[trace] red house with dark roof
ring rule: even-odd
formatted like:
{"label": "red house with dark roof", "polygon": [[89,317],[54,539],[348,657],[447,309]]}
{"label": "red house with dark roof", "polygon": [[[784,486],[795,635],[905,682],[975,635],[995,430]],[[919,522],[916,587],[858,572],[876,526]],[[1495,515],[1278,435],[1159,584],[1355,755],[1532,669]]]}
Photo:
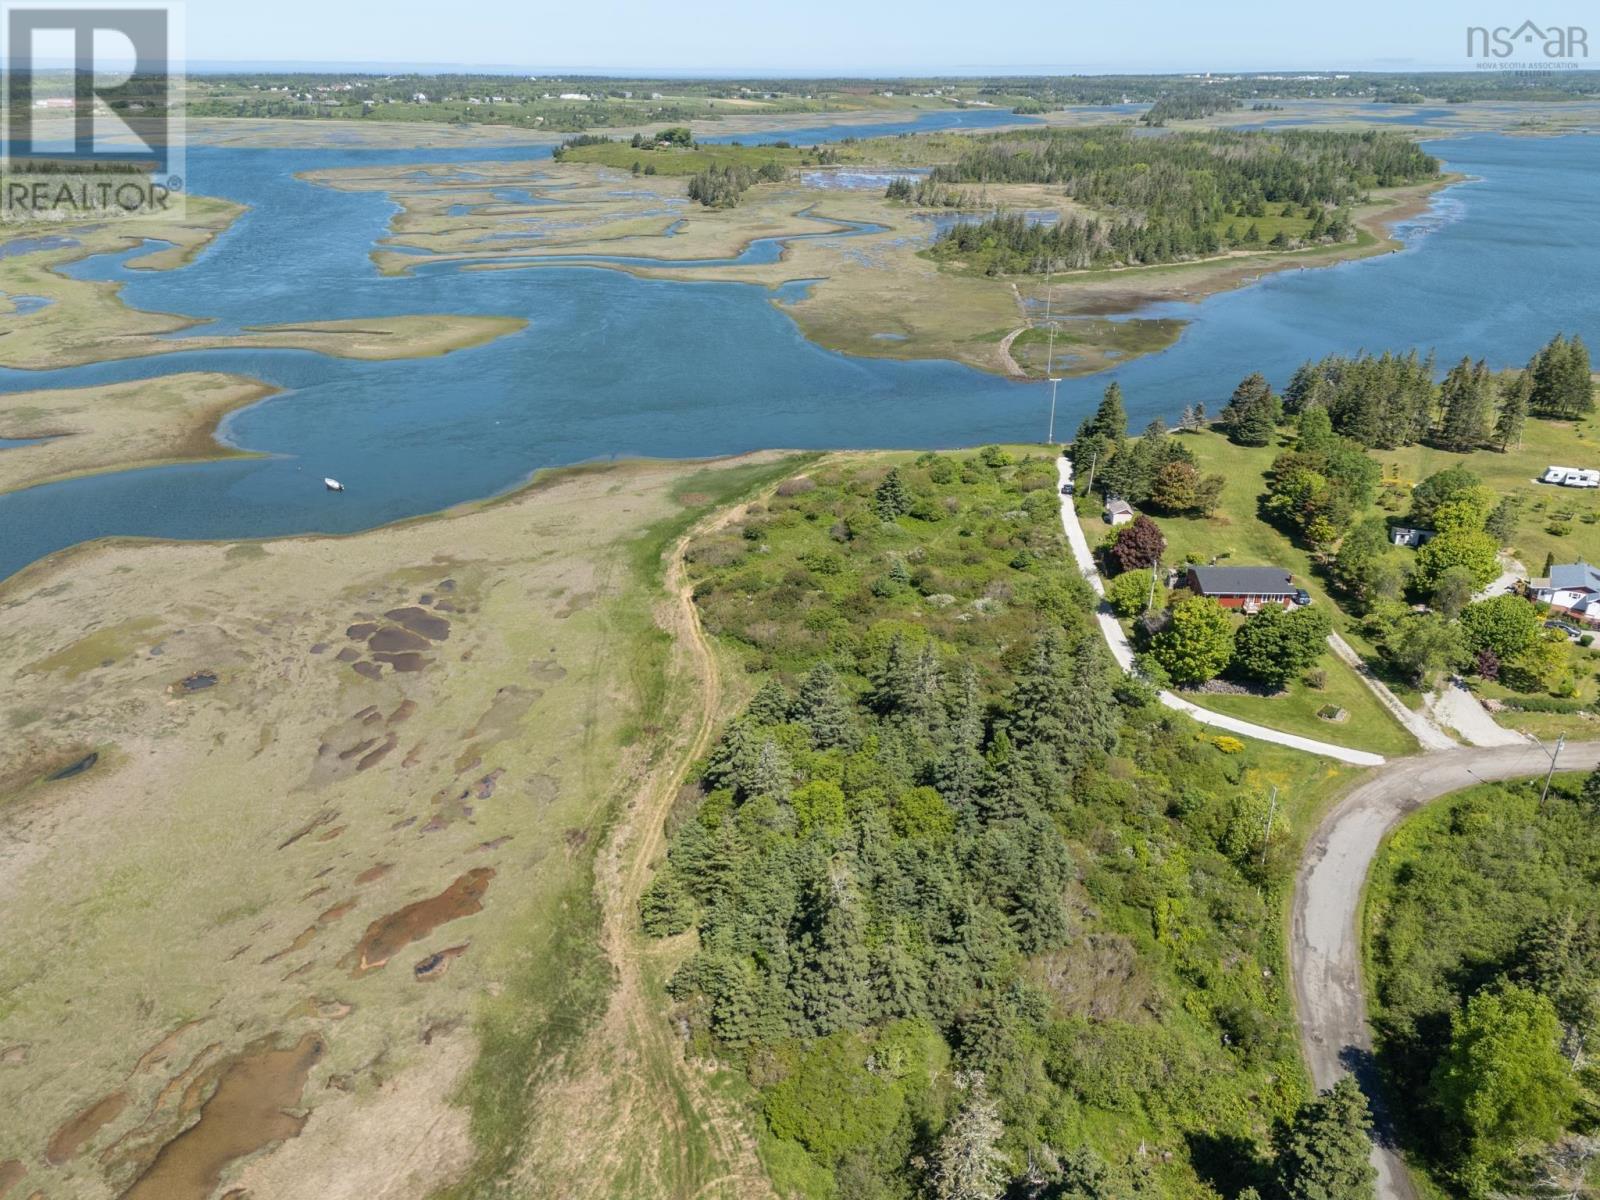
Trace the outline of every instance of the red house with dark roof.
{"label": "red house with dark roof", "polygon": [[1196,594],[1214,599],[1224,607],[1255,611],[1266,604],[1277,604],[1287,607],[1297,602],[1300,589],[1295,586],[1288,572],[1276,567],[1207,567],[1191,566],[1186,577],[1187,588]]}

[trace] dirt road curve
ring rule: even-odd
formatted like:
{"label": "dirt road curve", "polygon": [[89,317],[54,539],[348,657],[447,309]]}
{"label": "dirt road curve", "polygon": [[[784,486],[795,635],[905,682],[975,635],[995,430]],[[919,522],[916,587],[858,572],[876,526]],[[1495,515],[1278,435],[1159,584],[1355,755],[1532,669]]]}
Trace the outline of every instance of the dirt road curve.
{"label": "dirt road curve", "polygon": [[[1378,1200],[1416,1200],[1416,1192],[1393,1146],[1372,1076],[1371,1047],[1361,973],[1360,910],[1365,882],[1382,839],[1402,817],[1428,801],[1475,784],[1544,774],[1551,764],[1543,749],[1532,745],[1438,752],[1389,762],[1344,797],[1326,816],[1307,846],[1297,878],[1292,915],[1290,952],[1302,1049],[1317,1089],[1327,1089],[1343,1075],[1354,1072],[1372,1100],[1378,1124],[1374,1161],[1379,1171]],[[1567,743],[1558,762],[1561,771],[1588,771],[1600,764],[1600,742]]]}

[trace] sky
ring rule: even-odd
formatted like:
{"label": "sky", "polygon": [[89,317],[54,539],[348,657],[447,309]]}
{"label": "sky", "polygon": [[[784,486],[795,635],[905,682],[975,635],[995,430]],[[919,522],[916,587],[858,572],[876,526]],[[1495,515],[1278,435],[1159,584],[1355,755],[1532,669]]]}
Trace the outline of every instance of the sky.
{"label": "sky", "polygon": [[672,4],[639,0],[456,0],[274,0],[266,4],[224,0],[186,0],[188,56],[192,63],[353,63],[498,66],[550,71],[713,73],[1033,73],[1344,68],[1368,70],[1467,69],[1466,27],[1517,25],[1524,19],[1582,25],[1587,15],[1576,5],[1525,7],[1510,0],[1343,0],[1333,5],[1293,0],[1057,0],[995,4],[950,0],[679,0]]}

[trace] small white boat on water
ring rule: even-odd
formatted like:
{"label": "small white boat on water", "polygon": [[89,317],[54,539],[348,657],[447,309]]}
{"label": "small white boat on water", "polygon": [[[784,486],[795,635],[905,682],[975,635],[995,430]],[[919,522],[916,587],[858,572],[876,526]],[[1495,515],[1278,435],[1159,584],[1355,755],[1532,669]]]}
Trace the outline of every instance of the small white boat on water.
{"label": "small white boat on water", "polygon": [[345,489],[343,484],[339,481],[330,477],[324,477],[324,484],[326,489],[332,492],[343,492]]}

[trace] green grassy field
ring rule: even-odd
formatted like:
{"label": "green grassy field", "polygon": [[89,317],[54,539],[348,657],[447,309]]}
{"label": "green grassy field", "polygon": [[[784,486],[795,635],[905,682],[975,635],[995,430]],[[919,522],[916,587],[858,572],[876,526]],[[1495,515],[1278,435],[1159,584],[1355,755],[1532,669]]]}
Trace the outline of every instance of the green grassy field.
{"label": "green grassy field", "polygon": [[1390,475],[1409,485],[1450,466],[1465,465],[1498,494],[1516,496],[1522,503],[1521,517],[1509,549],[1535,575],[1540,574],[1547,555],[1554,555],[1557,562],[1600,561],[1600,490],[1573,489],[1536,483],[1548,466],[1600,467],[1600,420],[1590,417],[1578,422],[1529,420],[1521,446],[1504,454],[1486,449],[1463,455],[1419,445],[1372,453]]}
{"label": "green grassy field", "polygon": [[[1326,685],[1318,690],[1297,679],[1289,685],[1286,695],[1269,697],[1185,692],[1185,697],[1204,708],[1294,734],[1395,757],[1417,752],[1417,741],[1388,714],[1353,670],[1329,654],[1317,665],[1326,672]],[[1316,714],[1328,705],[1343,709],[1348,716],[1342,721],[1327,720]]]}

